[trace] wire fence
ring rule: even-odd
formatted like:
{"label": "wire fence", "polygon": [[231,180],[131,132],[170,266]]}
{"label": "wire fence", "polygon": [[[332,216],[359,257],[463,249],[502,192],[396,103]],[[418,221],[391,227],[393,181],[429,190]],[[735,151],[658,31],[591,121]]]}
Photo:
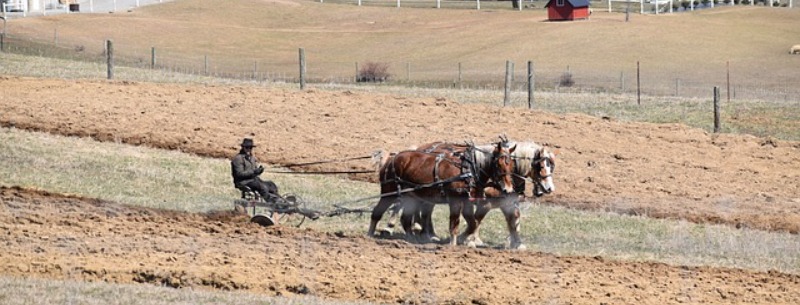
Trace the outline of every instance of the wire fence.
{"label": "wire fence", "polygon": [[[634,63],[621,63],[617,69],[594,69],[587,64],[578,62],[565,66],[544,62],[533,62],[532,80],[535,92],[605,93],[698,98],[711,98],[713,87],[721,87],[723,98],[791,102],[800,100],[800,88],[796,82],[800,75],[762,75],[755,77],[733,74],[723,66],[715,71],[698,71],[693,66],[682,69],[651,68],[647,62]],[[250,57],[223,55],[188,54],[182,50],[170,48],[157,48],[143,49],[114,43],[114,65],[133,68],[152,69],[196,75],[243,80],[294,83],[300,83],[299,55],[279,57]],[[386,84],[424,88],[453,88],[460,89],[505,90],[506,59],[488,58],[480,61],[459,61],[455,59],[439,59],[404,61],[385,61],[380,63],[388,65],[390,77],[385,80]],[[2,50],[6,52],[104,64],[106,60],[105,41],[85,41],[55,36],[52,40],[10,36],[2,37]],[[324,50],[304,50],[307,54],[305,79],[306,83],[331,84],[357,84],[366,62],[321,60]],[[512,92],[528,92],[527,62],[511,62],[510,87]]]}
{"label": "wire fence", "polygon": [[[589,5],[592,9],[613,12],[626,12],[644,14],[674,13],[712,8],[720,6],[728,6],[739,5],[785,7],[792,8],[796,5],[795,0],[590,0]],[[343,4],[360,6],[410,8],[427,8],[485,10],[508,10],[543,9],[550,0],[507,0],[503,1],[459,0],[309,0],[316,2]]]}

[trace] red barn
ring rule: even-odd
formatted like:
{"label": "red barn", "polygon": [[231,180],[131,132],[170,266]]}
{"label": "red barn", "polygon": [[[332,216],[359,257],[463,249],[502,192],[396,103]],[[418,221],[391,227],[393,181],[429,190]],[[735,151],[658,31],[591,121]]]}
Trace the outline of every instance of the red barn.
{"label": "red barn", "polygon": [[549,0],[545,6],[548,10],[548,19],[551,21],[558,21],[580,19],[584,19],[589,18],[590,13],[588,0]]}

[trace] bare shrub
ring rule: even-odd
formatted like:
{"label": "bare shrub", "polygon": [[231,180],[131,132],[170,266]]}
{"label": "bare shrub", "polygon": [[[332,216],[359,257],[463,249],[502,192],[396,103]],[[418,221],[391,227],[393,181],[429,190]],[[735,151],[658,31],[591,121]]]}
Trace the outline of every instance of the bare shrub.
{"label": "bare shrub", "polygon": [[564,87],[572,87],[575,83],[573,79],[572,74],[569,72],[564,72],[561,76],[560,80],[559,81],[559,86]]}
{"label": "bare shrub", "polygon": [[357,79],[358,82],[382,82],[387,81],[391,75],[388,71],[390,65],[386,63],[372,62],[367,62],[359,69]]}

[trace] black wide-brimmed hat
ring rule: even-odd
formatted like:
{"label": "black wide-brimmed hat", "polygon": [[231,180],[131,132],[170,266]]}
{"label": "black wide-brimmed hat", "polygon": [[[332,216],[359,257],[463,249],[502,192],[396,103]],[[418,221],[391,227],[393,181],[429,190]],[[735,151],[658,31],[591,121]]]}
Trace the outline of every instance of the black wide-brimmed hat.
{"label": "black wide-brimmed hat", "polygon": [[249,138],[244,138],[241,144],[241,147],[251,148],[256,146],[254,143],[253,139]]}

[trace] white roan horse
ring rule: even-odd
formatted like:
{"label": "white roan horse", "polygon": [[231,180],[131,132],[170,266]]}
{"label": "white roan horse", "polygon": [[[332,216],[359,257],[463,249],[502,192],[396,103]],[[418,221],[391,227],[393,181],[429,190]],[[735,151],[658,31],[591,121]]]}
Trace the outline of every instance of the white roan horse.
{"label": "white roan horse", "polygon": [[[519,234],[520,230],[520,212],[518,204],[520,197],[524,195],[526,181],[530,180],[533,185],[532,193],[536,198],[553,192],[555,188],[553,177],[556,161],[556,154],[545,147],[532,142],[515,142],[517,148],[511,157],[515,159],[515,187],[517,195],[505,195],[492,188],[485,189],[486,199],[475,203],[475,212],[473,216],[475,230],[465,232],[474,232],[473,235],[463,237],[470,246],[482,246],[483,243],[479,236],[480,225],[489,211],[494,208],[499,208],[504,214],[509,232],[509,246],[513,249],[526,249]],[[469,225],[469,215],[465,217]]]}
{"label": "white roan horse", "polygon": [[[458,239],[470,246],[480,246],[484,244],[479,236],[479,226],[489,211],[494,208],[500,208],[505,217],[510,236],[510,248],[515,249],[525,249],[520,236],[520,212],[518,206],[519,197],[524,195],[526,181],[532,182],[532,191],[534,196],[538,197],[555,191],[553,176],[555,168],[556,154],[545,147],[532,142],[509,142],[507,145],[517,147],[511,155],[515,159],[514,178],[515,194],[504,194],[495,187],[490,185],[484,189],[485,199],[473,201],[474,210],[465,208],[463,214],[468,226],[463,235]],[[436,142],[419,146],[417,150],[428,152],[454,154],[462,153],[469,146],[460,144],[441,142]],[[419,209],[419,213],[431,213],[432,209],[405,206],[399,203],[393,209],[386,231],[390,232],[395,218],[400,209],[406,208]],[[422,231],[429,235],[429,239],[435,241],[439,239],[434,234],[432,224],[422,223]],[[416,215],[416,221],[431,219],[430,215],[404,213],[403,215]],[[488,150],[492,148],[493,144],[477,146],[478,150]]]}

